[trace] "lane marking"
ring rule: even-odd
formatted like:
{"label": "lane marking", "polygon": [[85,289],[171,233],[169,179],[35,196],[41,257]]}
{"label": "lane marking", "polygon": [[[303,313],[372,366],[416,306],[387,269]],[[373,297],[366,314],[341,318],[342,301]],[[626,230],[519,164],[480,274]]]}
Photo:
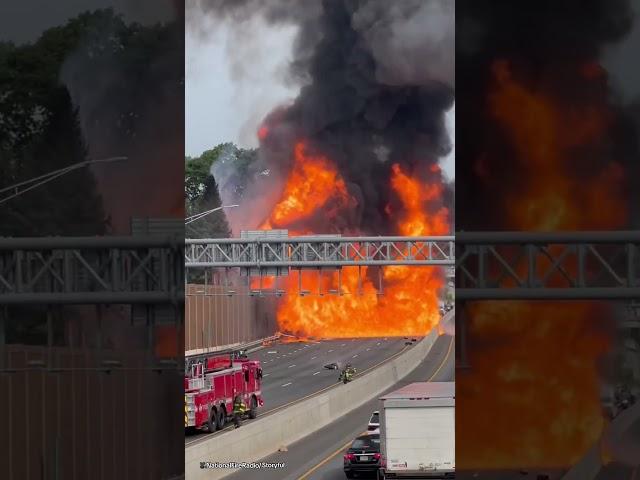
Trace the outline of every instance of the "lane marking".
{"label": "lane marking", "polygon": [[438,368],[433,374],[427,381],[428,382],[432,381],[435,377],[440,371],[446,363],[453,349],[454,341],[455,337],[451,337],[448,349],[443,361]]}
{"label": "lane marking", "polygon": [[321,372],[316,372],[312,375],[314,376],[320,373]]}
{"label": "lane marking", "polygon": [[345,346],[347,344],[341,344],[341,346]]}
{"label": "lane marking", "polygon": [[[346,449],[354,440],[350,440],[349,442],[342,446],[337,450],[324,459],[301,476],[298,480],[304,480],[310,476],[311,474],[331,460],[337,455]],[[436,370],[427,381],[432,381],[446,363],[452,350],[453,343],[454,341],[454,337],[451,337],[449,347],[445,356],[439,366]],[[367,434],[365,432],[359,435]]]}
{"label": "lane marking", "polygon": [[329,350],[328,353],[334,352],[333,351],[333,350]]}
{"label": "lane marking", "polygon": [[[346,444],[342,446],[328,457],[311,469],[301,476],[298,480],[305,480],[308,476],[321,467],[337,455],[341,453],[349,447],[353,442],[353,440],[349,440]],[[366,431],[356,436],[360,436],[366,434]]]}
{"label": "lane marking", "polygon": [[317,357],[315,356],[310,358],[312,359],[311,360],[315,359]]}
{"label": "lane marking", "polygon": [[269,373],[265,373],[267,374],[263,374],[263,377],[266,377],[270,375]]}
{"label": "lane marking", "polygon": [[293,364],[288,367],[289,368],[291,368],[296,366],[297,365]]}
{"label": "lane marking", "polygon": [[290,385],[293,383],[291,382],[281,385],[281,387],[285,387]]}
{"label": "lane marking", "polygon": [[[286,408],[292,405],[339,386],[338,384],[332,384],[330,385],[300,398],[266,411],[259,413],[257,418],[261,418]],[[382,360],[376,364],[364,370],[355,376],[363,375],[385,363],[386,363],[405,352],[408,348],[408,346],[403,346],[401,350],[390,356]],[[204,435],[199,435],[190,442],[185,442],[185,448],[194,445],[199,444],[212,437],[202,434]],[[231,424],[230,426],[226,426],[222,431],[230,430]],[[220,434],[217,431],[214,435]]]}
{"label": "lane marking", "polygon": [[366,351],[370,351],[370,348],[367,348]]}
{"label": "lane marking", "polygon": [[358,357],[358,354],[355,354],[355,356],[354,354],[352,358],[354,358]]}
{"label": "lane marking", "polygon": [[379,342],[376,344],[377,346],[381,345],[381,342]]}
{"label": "lane marking", "polygon": [[[330,389],[335,388],[339,386],[338,384],[332,384],[317,391],[309,394],[300,398],[266,411],[261,415],[267,415],[278,411],[288,407],[289,406],[297,403],[307,399],[324,392]],[[357,376],[361,376],[385,363],[386,363],[405,352],[409,347],[405,345],[403,348],[394,354],[382,360],[376,364],[355,375]]]}

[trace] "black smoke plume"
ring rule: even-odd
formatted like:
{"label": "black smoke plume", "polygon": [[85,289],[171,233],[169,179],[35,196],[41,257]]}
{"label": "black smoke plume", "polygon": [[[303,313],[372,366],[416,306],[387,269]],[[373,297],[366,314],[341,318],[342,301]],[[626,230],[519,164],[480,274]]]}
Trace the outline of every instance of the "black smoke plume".
{"label": "black smoke plume", "polygon": [[[389,2],[381,0],[303,2],[244,0],[246,1],[194,2],[187,13],[187,21],[193,24],[192,30],[206,30],[194,24],[204,17],[214,21],[233,21],[235,28],[250,30],[251,22],[258,18],[273,24],[293,24],[299,27],[289,71],[291,77],[301,85],[300,93],[292,105],[277,109],[263,121],[268,133],[261,143],[256,173],[267,171],[246,193],[256,198],[272,198],[291,168],[293,146],[296,141],[305,140],[312,150],[328,157],[335,163],[359,206],[355,212],[345,212],[340,229],[375,234],[393,234],[395,221],[384,209],[395,201],[389,185],[392,164],[399,163],[407,173],[437,182],[443,181],[439,173],[431,173],[430,167],[450,151],[450,140],[445,127],[445,114],[454,103],[454,2],[435,0],[408,0]],[[313,219],[306,227],[318,233],[333,231],[334,227],[323,220]],[[229,217],[236,231],[241,212],[229,211]],[[257,226],[254,219],[242,228]],[[270,211],[262,202],[265,216]],[[435,211],[440,205],[428,205]],[[252,41],[249,34],[244,41]]]}
{"label": "black smoke plume", "polygon": [[[583,112],[592,107],[610,113],[603,133],[586,138],[581,144],[556,154],[558,175],[573,187],[568,197],[576,207],[575,229],[590,230],[632,227],[633,218],[630,214],[626,224],[607,224],[607,218],[597,217],[575,200],[589,195],[590,187],[609,181],[604,174],[614,161],[624,169],[623,180],[614,194],[624,201],[630,196],[632,178],[637,178],[638,152],[637,129],[634,125],[633,114],[623,102],[603,64],[608,49],[625,39],[633,25],[633,13],[628,0],[607,0],[514,2],[507,0],[457,0],[456,5],[456,68],[459,80],[456,155],[457,229],[471,231],[499,231],[516,229],[511,209],[513,200],[524,200],[529,185],[546,186],[547,179],[537,172],[522,144],[497,117],[491,107],[491,99],[496,87],[496,62],[507,62],[511,76],[522,88],[563,112]],[[565,372],[558,371],[553,396],[564,396],[573,380],[597,383],[604,379],[593,364],[596,351],[589,358],[585,348],[589,336],[612,337],[618,314],[605,302],[594,305],[584,317],[575,319],[582,335],[565,341],[560,330],[577,326],[574,321],[563,324],[562,302],[549,305],[544,302],[513,308],[505,307],[499,322],[483,322],[484,318],[460,301],[456,307],[459,318],[466,314],[469,368],[456,373],[456,382],[461,401],[457,404],[457,417],[462,425],[478,417],[480,411],[488,418],[503,417],[503,425],[492,424],[494,431],[480,443],[470,430],[463,427],[456,439],[459,463],[463,469],[485,464],[503,468],[526,465],[529,438],[536,448],[553,441],[552,426],[562,422],[566,437],[585,443],[593,439],[584,433],[585,418],[564,419],[545,397],[549,379],[533,375],[513,381],[524,397],[531,391],[535,402],[548,408],[540,419],[525,402],[511,401],[492,390],[482,388],[492,377],[491,369],[534,371],[543,356],[559,363],[569,359],[582,365],[570,379]],[[575,124],[548,124],[523,131],[548,133],[558,138],[572,135]],[[521,123],[531,125],[546,117],[524,107],[521,112]],[[542,206],[535,223],[541,224],[558,213]],[[529,148],[543,147],[545,139],[533,134],[525,140]],[[556,330],[539,335],[539,321],[550,321]],[[557,304],[558,314],[541,318],[538,312],[551,311]],[[529,467],[549,467],[549,457]],[[563,461],[568,468],[573,460],[565,451]],[[484,359],[489,367],[481,368],[479,359]],[[475,431],[482,431],[481,422],[476,422]],[[555,346],[542,352],[540,345]],[[567,451],[575,444],[566,440]],[[608,365],[612,359],[598,358]],[[609,212],[612,219],[619,212]],[[529,308],[529,318],[522,314]],[[629,67],[636,60],[629,58]],[[595,400],[582,398],[575,401]]]}
{"label": "black smoke plume", "polygon": [[[628,170],[637,160],[637,148],[628,110],[618,102],[614,87],[604,71],[600,82],[586,77],[582,67],[601,65],[606,49],[626,38],[633,24],[633,12],[628,0],[545,1],[529,2],[458,0],[456,28],[456,69],[461,81],[458,121],[456,125],[457,136],[464,140],[457,145],[457,205],[473,205],[473,208],[460,208],[457,217],[458,227],[467,230],[508,230],[505,198],[515,198],[530,178],[512,145],[512,140],[503,130],[488,106],[488,101],[494,82],[493,64],[500,59],[509,62],[512,75],[530,91],[544,93],[556,104],[568,109],[607,103],[613,114],[613,121],[605,136],[596,139],[584,149],[568,153],[576,157],[570,162],[573,168],[566,172],[567,177],[581,176],[592,183],[612,159],[619,162]],[[585,224],[584,229],[596,229],[597,226]],[[571,125],[563,125],[569,132]],[[529,112],[522,111],[523,119]]]}

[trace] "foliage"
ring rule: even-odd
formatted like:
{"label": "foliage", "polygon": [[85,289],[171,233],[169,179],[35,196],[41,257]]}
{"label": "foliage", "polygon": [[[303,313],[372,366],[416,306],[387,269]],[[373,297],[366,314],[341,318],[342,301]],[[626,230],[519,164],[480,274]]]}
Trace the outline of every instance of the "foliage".
{"label": "foliage", "polygon": [[[0,116],[0,189],[87,159],[86,150],[76,110],[65,86],[60,83],[60,73],[65,59],[75,51],[98,22],[122,22],[111,10],[82,14],[61,26],[49,29],[33,44],[18,46],[8,43],[0,44]],[[108,223],[92,173],[83,168],[0,205],[0,236],[85,235],[105,233]]]}
{"label": "foliage", "polygon": [[[226,145],[221,144],[195,158],[185,157],[185,210],[188,217],[222,206],[215,180],[209,171]],[[230,230],[223,211],[217,211],[186,225],[186,235],[191,238],[221,237],[230,236]]]}
{"label": "foliage", "polygon": [[198,200],[203,196],[208,178],[211,177],[211,166],[226,147],[233,146],[229,143],[218,145],[212,149],[205,151],[198,157],[185,157],[185,193],[188,207],[193,207]]}
{"label": "foliage", "polygon": [[[182,45],[183,29],[173,24],[146,26],[127,24],[109,8],[81,14],[62,25],[46,30],[35,43],[17,46],[11,43],[0,43],[0,184],[2,188],[88,159],[85,138],[91,138],[91,152],[97,159],[119,154],[129,156],[131,164],[142,158],[158,158],[170,151],[178,115],[183,115],[183,106],[175,92],[183,88],[183,72],[175,69],[176,59],[183,57]],[[61,177],[43,186],[0,205],[0,236],[91,235],[107,233],[109,224],[92,172],[87,168]],[[181,203],[179,188],[162,193]],[[75,101],[79,94],[79,107],[73,104],[70,90]],[[157,104],[163,105],[162,115],[157,113]]]}
{"label": "foliage", "polygon": [[[185,209],[188,216],[216,208],[222,205],[217,184],[211,172],[215,163],[224,157],[229,163],[228,167],[233,173],[230,180],[234,187],[234,203],[240,203],[248,175],[249,167],[256,158],[256,151],[241,149],[231,143],[224,143],[204,152],[198,157],[185,157]],[[226,237],[232,235],[223,210],[208,215],[199,220],[187,225],[187,235],[192,238],[217,237]]]}

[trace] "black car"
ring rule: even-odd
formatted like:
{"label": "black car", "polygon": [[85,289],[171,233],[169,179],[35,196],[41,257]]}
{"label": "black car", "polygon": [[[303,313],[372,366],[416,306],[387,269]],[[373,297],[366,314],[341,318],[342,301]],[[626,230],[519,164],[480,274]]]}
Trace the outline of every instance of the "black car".
{"label": "black car", "polygon": [[347,478],[354,478],[354,474],[365,473],[375,474],[380,466],[380,438],[379,434],[369,434],[360,436],[356,438],[344,456],[344,471]]}

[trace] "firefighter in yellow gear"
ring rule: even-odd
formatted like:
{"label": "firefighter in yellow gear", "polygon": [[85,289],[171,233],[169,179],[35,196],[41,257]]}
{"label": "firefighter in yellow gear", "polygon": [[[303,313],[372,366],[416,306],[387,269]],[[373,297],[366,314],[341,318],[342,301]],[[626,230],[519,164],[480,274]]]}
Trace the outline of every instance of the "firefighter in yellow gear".
{"label": "firefighter in yellow gear", "polygon": [[239,396],[234,400],[233,412],[233,416],[234,420],[235,428],[239,428],[241,425],[240,418],[246,413],[247,407]]}

